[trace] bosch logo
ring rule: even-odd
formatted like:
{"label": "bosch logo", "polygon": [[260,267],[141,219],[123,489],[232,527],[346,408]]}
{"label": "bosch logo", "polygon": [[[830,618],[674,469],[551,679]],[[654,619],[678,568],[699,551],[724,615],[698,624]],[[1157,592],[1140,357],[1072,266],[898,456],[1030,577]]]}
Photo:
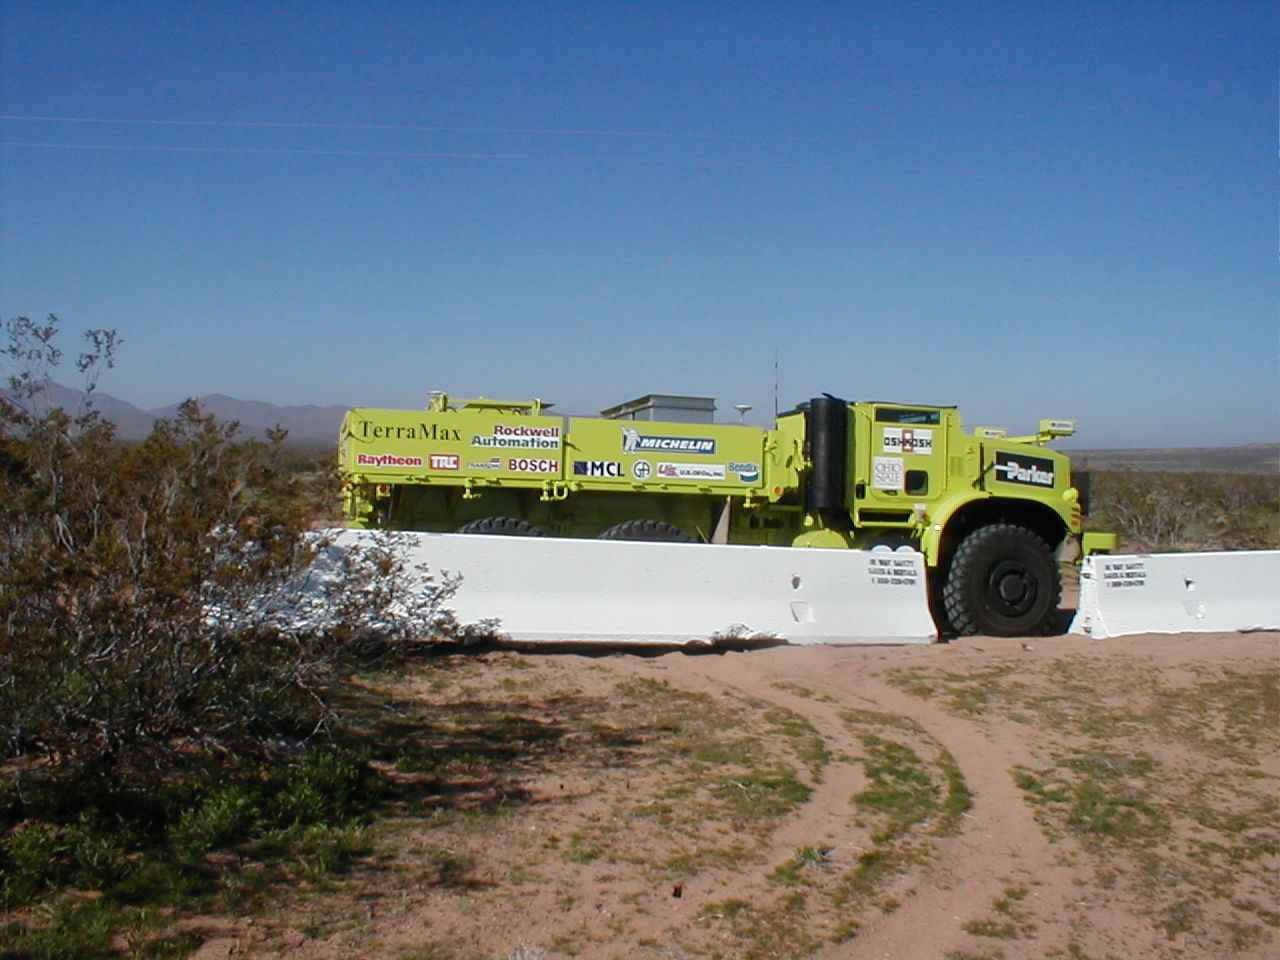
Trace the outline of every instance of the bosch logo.
{"label": "bosch logo", "polygon": [[514,472],[544,474],[551,473],[558,473],[560,465],[558,460],[552,459],[530,458],[515,458],[507,460],[507,471]]}

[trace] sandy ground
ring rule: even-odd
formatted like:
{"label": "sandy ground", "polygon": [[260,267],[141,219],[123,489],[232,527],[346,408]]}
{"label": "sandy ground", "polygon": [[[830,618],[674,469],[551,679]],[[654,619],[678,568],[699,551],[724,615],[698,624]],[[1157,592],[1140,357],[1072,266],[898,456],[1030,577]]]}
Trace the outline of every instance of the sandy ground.
{"label": "sandy ground", "polygon": [[300,883],[254,916],[209,921],[201,957],[557,958],[572,957],[1126,958],[1280,957],[1280,633],[1136,636],[1103,641],[1067,636],[1030,640],[981,638],[918,647],[782,648],[706,655],[592,656],[492,652],[427,664],[386,690],[403,722],[379,762],[404,788],[397,816],[373,828],[374,853],[337,883]]}

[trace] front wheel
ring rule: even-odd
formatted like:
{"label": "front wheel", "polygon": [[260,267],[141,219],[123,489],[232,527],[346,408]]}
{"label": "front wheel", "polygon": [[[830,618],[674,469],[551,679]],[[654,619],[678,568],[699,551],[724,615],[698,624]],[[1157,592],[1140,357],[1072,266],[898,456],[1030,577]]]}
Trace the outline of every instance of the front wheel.
{"label": "front wheel", "polygon": [[978,528],[964,537],[953,556],[943,589],[943,602],[949,623],[959,635],[984,634],[998,636],[1017,636],[1043,634],[1053,631],[1061,589],[1058,569],[1050,549],[1043,539],[1028,529],[1012,524],[999,523]]}

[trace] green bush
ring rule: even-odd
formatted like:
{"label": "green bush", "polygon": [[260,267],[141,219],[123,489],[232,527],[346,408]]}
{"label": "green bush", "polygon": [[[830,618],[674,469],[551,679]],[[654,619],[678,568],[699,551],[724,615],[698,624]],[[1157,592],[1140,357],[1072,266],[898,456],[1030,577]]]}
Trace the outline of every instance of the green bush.
{"label": "green bush", "polygon": [[[220,423],[188,401],[173,420],[162,420],[142,445],[124,446],[91,407],[74,416],[60,409],[38,410],[49,376],[61,359],[54,318],[42,326],[20,317],[8,322],[10,389],[0,397],[0,748],[11,757],[43,757],[59,774],[140,781],[206,756],[248,761],[273,756],[325,729],[332,717],[330,692],[347,671],[371,657],[393,655],[415,638],[436,636],[454,625],[443,605],[453,588],[449,580],[412,586],[394,538],[342,555],[309,608],[324,615],[297,619],[313,560],[327,546],[306,533],[309,506],[296,492],[296,469],[285,461],[282,432],[263,442],[237,439],[237,425]],[[117,339],[108,331],[93,331],[76,367],[91,376],[112,363]]]}
{"label": "green bush", "polygon": [[1140,551],[1266,549],[1280,547],[1280,478],[1247,474],[1181,473],[1146,471],[1093,471],[1091,529],[1109,529],[1121,534],[1123,548]]}
{"label": "green bush", "polygon": [[47,824],[31,823],[23,826],[8,835],[0,846],[0,854],[4,877],[2,889],[4,905],[10,907],[28,902],[40,894],[63,885],[71,875],[67,845],[59,830]]}
{"label": "green bush", "polygon": [[303,764],[290,770],[285,789],[275,796],[271,806],[274,822],[284,827],[345,820],[362,807],[372,791],[373,783],[372,772],[367,764],[330,750],[316,750],[309,753]]}
{"label": "green bush", "polygon": [[169,833],[169,841],[183,860],[201,859],[207,852],[233,844],[250,835],[261,820],[261,799],[243,785],[234,784],[223,787],[205,798],[196,806],[184,811]]}

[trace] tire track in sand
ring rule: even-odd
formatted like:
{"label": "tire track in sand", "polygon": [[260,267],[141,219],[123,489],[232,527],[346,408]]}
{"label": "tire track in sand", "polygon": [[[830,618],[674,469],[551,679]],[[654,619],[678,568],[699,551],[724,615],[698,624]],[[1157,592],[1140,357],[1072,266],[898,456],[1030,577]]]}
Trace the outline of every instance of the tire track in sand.
{"label": "tire track in sand", "polygon": [[[884,654],[852,649],[800,650],[795,647],[691,659],[679,674],[690,679],[694,676],[785,707],[807,718],[827,740],[830,751],[860,755],[862,748],[839,715],[843,708],[871,709],[909,718],[954,756],[975,799],[958,836],[936,840],[937,856],[925,867],[915,869],[888,889],[902,905],[888,915],[869,910],[861,916],[863,927],[854,940],[822,949],[817,957],[945,957],[950,950],[972,949],[982,942],[963,930],[964,923],[992,917],[992,904],[1014,883],[1032,888],[1021,906],[1036,927],[1034,940],[1000,943],[1007,952],[1024,946],[1035,956],[1070,942],[1074,892],[1079,870],[1063,863],[1063,855],[1075,847],[1070,842],[1051,846],[1013,781],[1009,770],[1017,765],[1035,766],[1023,726],[994,716],[977,721],[951,714],[937,703],[912,696],[886,683],[878,674]],[[857,763],[832,763],[828,775],[799,814],[775,834],[773,846],[778,863],[819,836],[839,851],[857,855],[851,798],[866,782]],[[835,701],[823,702],[776,686],[779,682],[796,684]]]}

